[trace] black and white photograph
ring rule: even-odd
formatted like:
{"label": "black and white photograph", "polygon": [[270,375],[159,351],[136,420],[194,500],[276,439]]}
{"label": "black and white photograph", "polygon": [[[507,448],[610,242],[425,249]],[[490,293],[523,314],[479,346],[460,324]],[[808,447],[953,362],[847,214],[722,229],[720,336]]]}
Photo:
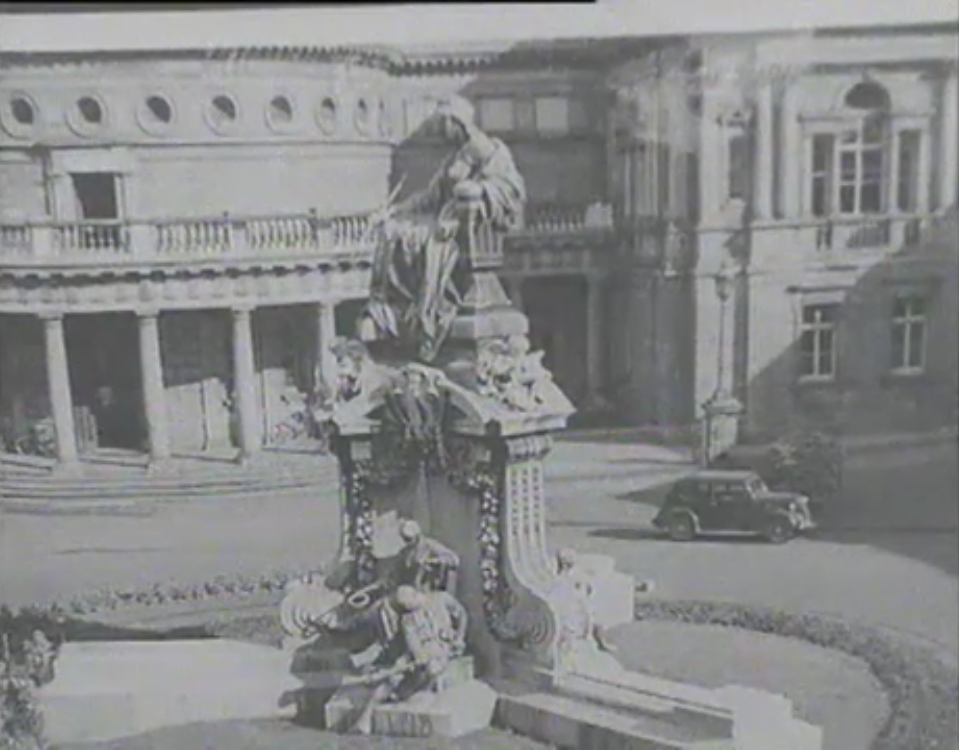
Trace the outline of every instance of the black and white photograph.
{"label": "black and white photograph", "polygon": [[597,0],[577,3],[0,4],[0,750],[959,750],[959,8],[954,1]]}

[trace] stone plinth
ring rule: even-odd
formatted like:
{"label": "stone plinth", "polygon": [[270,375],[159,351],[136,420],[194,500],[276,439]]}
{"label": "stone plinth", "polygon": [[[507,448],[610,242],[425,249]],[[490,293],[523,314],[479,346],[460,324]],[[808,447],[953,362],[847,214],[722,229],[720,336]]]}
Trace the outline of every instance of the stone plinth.
{"label": "stone plinth", "polygon": [[206,640],[174,642],[65,643],[57,660],[57,677],[38,692],[45,718],[47,738],[53,743],[112,741],[167,727],[197,722],[290,717],[296,709],[284,699],[299,689],[300,681],[290,674],[288,655],[276,649],[231,641]]}
{"label": "stone plinth", "polygon": [[701,448],[703,463],[708,466],[714,459],[730,449],[737,443],[738,437],[739,422],[744,410],[742,404],[736,399],[728,395],[716,394],[703,405],[703,439]]}

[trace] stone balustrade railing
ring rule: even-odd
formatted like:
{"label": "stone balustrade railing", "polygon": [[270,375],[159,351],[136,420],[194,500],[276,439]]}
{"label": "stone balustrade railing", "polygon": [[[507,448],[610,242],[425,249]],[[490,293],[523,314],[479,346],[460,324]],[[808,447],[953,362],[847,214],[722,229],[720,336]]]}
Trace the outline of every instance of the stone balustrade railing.
{"label": "stone balustrade railing", "polygon": [[612,229],[614,222],[612,207],[607,204],[599,203],[589,204],[542,203],[528,205],[522,231],[529,233],[546,234],[559,234]]}
{"label": "stone balustrade railing", "polygon": [[287,216],[257,217],[235,217],[228,215],[212,218],[105,221],[0,223],[0,259],[78,263],[88,262],[99,263],[109,258],[150,260],[281,255],[346,251],[368,251],[372,249],[367,218],[360,216],[321,219],[312,214]]}
{"label": "stone balustrade railing", "polygon": [[813,245],[818,252],[853,250],[864,250],[890,248],[899,248],[918,244],[926,239],[936,219],[932,216],[878,216],[839,218],[816,222],[811,228]]}
{"label": "stone balustrade railing", "polygon": [[[323,218],[313,213],[242,218],[227,214],[215,217],[57,222],[48,221],[0,222],[0,262],[95,264],[110,258],[137,260],[200,260],[216,257],[236,257],[371,251],[372,245],[367,218],[363,216]],[[535,204],[528,207],[521,233],[547,235],[594,231],[612,228],[612,210],[608,205],[598,203],[593,205]]]}

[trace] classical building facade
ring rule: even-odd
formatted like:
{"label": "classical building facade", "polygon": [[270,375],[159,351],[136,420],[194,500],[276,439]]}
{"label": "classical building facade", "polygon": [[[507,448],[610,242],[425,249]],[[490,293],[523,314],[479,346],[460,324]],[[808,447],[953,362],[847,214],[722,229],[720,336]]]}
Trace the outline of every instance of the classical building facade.
{"label": "classical building facade", "polygon": [[727,388],[744,404],[741,431],[760,440],[800,417],[826,421],[846,432],[932,428],[955,423],[957,356],[956,334],[957,36],[954,29],[588,41],[525,45],[509,50],[222,49],[64,55],[0,55],[0,423],[6,448],[13,451],[42,422],[55,430],[55,459],[67,465],[103,447],[145,452],[160,462],[172,454],[239,449],[248,455],[271,443],[299,399],[334,376],[329,341],[349,333],[367,289],[371,252],[364,219],[404,179],[404,191],[423,185],[445,151],[428,122],[438,100],[455,93],[474,102],[480,127],[508,142],[529,186],[526,224],[506,237],[505,287],[531,319],[531,337],[566,392],[587,412],[599,406],[636,425],[692,425],[715,390]]}

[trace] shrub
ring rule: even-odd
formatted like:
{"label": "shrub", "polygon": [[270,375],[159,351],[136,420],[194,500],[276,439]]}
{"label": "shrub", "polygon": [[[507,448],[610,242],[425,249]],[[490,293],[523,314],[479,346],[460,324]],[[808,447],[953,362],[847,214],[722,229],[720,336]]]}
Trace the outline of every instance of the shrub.
{"label": "shrub", "polygon": [[37,688],[53,680],[54,666],[59,647],[59,637],[52,641],[48,634],[56,631],[55,622],[47,614],[28,609],[16,612],[5,607],[0,609],[0,750],[43,750],[46,746],[43,736],[43,717],[36,694]]}
{"label": "shrub", "polygon": [[959,677],[954,666],[947,665],[932,646],[919,645],[878,628],[852,623],[813,613],[791,614],[770,608],[722,602],[649,600],[645,598],[636,602],[636,618],[728,627],[799,639],[821,647],[844,652],[865,662],[882,685],[890,702],[890,714],[871,750],[953,750],[959,731]]}
{"label": "shrub", "polygon": [[717,458],[713,463],[714,468],[737,468],[755,470],[771,488],[799,492],[808,496],[815,503],[826,503],[840,492],[842,485],[844,456],[842,445],[836,438],[821,432],[800,431],[783,436],[768,446],[756,449],[735,448]]}

